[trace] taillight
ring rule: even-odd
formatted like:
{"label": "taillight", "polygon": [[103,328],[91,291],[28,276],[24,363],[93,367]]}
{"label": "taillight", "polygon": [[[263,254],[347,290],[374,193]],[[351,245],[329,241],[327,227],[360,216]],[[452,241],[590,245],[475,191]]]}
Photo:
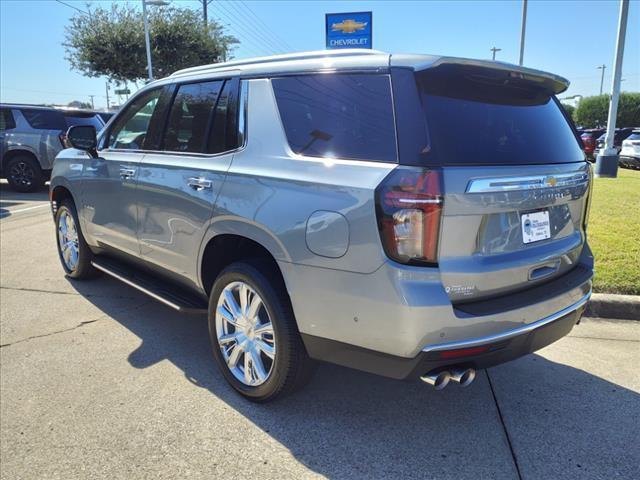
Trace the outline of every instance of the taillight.
{"label": "taillight", "polygon": [[376,205],[380,234],[385,253],[392,259],[403,264],[426,264],[433,265],[437,263],[438,240],[443,202],[440,171],[406,167],[398,167],[391,172],[376,190]]}

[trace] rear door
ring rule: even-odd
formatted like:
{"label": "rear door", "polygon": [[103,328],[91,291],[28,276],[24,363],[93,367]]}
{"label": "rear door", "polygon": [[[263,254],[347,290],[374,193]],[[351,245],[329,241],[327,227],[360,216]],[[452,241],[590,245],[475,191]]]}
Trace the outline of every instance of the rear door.
{"label": "rear door", "polygon": [[493,73],[487,69],[443,71],[417,74],[422,106],[426,116],[430,141],[429,162],[441,169],[444,194],[438,260],[442,281],[451,301],[468,301],[495,296],[514,291],[557,277],[575,266],[585,243],[584,219],[590,176],[590,172],[576,136],[553,95],[531,82],[511,77],[503,72]]}
{"label": "rear door", "polygon": [[140,165],[138,180],[137,202],[139,215],[138,234],[142,257],[156,265],[180,277],[197,283],[196,259],[204,233],[211,218],[216,199],[239,143],[238,132],[238,79],[221,79],[180,84],[176,85],[158,150],[148,153]]}

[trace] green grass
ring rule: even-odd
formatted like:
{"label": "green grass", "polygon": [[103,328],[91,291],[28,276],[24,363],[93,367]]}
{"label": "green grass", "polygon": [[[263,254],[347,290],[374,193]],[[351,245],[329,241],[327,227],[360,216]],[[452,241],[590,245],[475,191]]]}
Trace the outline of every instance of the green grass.
{"label": "green grass", "polygon": [[618,169],[618,178],[613,179],[603,178],[595,178],[588,229],[588,237],[595,259],[595,269],[594,290],[598,292],[640,295],[640,171]]}

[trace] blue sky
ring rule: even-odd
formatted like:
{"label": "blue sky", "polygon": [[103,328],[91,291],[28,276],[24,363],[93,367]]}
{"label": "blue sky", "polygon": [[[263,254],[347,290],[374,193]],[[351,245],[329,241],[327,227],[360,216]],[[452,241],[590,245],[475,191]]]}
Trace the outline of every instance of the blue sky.
{"label": "blue sky", "polygon": [[[517,63],[519,50],[521,0],[487,1],[406,1],[383,2],[361,1],[215,1],[209,7],[209,17],[219,18],[242,43],[233,54],[238,58],[276,53],[276,49],[297,51],[324,49],[324,13],[373,10],[373,48],[391,52],[430,53],[479,58],[491,58],[490,47],[502,48],[496,59]],[[89,95],[95,95],[96,108],[106,104],[104,79],[87,78],[71,70],[63,54],[64,27],[75,12],[74,7],[85,9],[86,1],[64,0],[71,7],[52,0],[0,0],[0,98],[1,102],[50,103],[67,103],[73,100],[89,101]],[[619,5],[617,0],[589,1],[557,1],[529,0],[525,58],[525,66],[551,71],[570,79],[572,86],[563,96],[597,94],[600,86],[600,71],[595,67],[606,63],[605,92],[610,88]],[[623,90],[640,92],[640,1],[631,0],[623,70]],[[198,1],[172,0],[173,4],[198,9]],[[91,3],[107,6],[112,2],[104,0]],[[131,4],[140,5],[140,1],[129,0]]]}

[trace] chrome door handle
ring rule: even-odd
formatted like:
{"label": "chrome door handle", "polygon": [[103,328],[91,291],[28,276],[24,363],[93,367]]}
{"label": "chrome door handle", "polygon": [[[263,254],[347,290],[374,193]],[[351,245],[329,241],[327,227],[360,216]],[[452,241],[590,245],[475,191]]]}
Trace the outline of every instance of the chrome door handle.
{"label": "chrome door handle", "polygon": [[134,176],[136,172],[136,168],[122,167],[120,169],[120,176],[122,179],[126,179],[130,178]]}
{"label": "chrome door handle", "polygon": [[212,182],[209,180],[202,178],[197,178],[193,177],[188,179],[188,185],[197,191],[200,191],[204,189],[210,189],[212,186]]}

